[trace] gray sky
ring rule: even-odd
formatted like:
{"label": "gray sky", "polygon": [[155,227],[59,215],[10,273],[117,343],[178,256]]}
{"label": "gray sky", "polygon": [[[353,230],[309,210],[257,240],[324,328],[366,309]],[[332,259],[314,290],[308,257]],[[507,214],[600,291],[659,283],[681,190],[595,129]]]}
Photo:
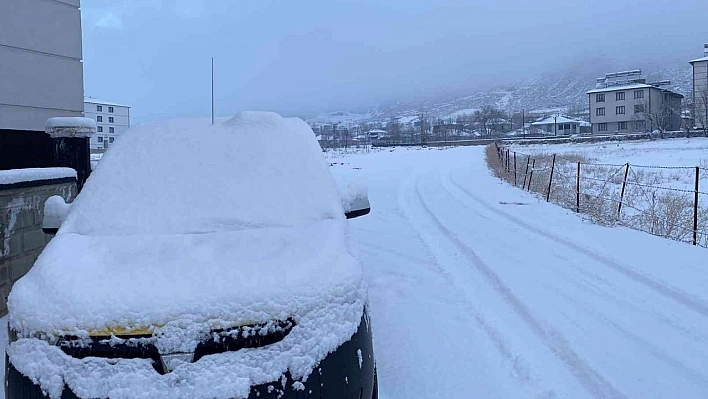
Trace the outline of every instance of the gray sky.
{"label": "gray sky", "polygon": [[131,105],[134,122],[179,117],[208,116],[210,112],[210,57],[215,56],[217,115],[226,116],[242,110],[273,110],[286,115],[310,116],[320,111],[343,110],[363,110],[377,105],[466,92],[507,84],[600,56],[624,63],[628,60],[657,61],[702,55],[702,44],[708,41],[708,0],[437,0],[361,0],[357,1],[311,0],[291,1],[251,0],[82,0],[85,95]]}

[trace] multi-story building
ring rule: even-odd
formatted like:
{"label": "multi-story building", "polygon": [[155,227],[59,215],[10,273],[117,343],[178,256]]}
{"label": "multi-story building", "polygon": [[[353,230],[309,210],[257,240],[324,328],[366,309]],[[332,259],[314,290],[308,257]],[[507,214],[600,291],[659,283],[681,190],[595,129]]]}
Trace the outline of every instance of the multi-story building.
{"label": "multi-story building", "polygon": [[704,44],[704,57],[689,62],[693,68],[693,115],[693,119],[696,127],[703,129],[708,128],[708,44]]}
{"label": "multi-story building", "polygon": [[96,99],[87,96],[84,100],[84,113],[85,117],[90,118],[96,121],[97,129],[97,133],[90,139],[91,150],[102,150],[106,149],[112,144],[118,136],[128,130],[130,126],[130,107],[126,105],[117,104]]}
{"label": "multi-story building", "polygon": [[630,71],[608,74],[603,78],[598,78],[596,89],[587,92],[589,99],[590,119],[593,134],[646,132],[661,131],[672,131],[681,129],[681,107],[682,95],[669,90],[670,82],[666,81],[647,84],[645,79],[641,79],[641,70]]}
{"label": "multi-story building", "polygon": [[0,5],[0,169],[43,165],[36,164],[37,160],[49,158],[46,153],[53,151],[48,136],[43,132],[47,118],[65,116],[82,116],[83,84],[81,17],[79,0],[1,0]]}

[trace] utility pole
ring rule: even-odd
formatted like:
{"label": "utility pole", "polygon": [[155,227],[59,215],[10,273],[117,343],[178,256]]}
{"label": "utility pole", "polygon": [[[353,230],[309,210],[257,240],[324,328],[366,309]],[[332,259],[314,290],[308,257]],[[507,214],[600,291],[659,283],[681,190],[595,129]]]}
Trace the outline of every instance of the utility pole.
{"label": "utility pole", "polygon": [[557,116],[559,115],[555,115],[554,118],[554,136],[557,136]]}
{"label": "utility pole", "polygon": [[211,120],[212,126],[215,122],[214,109],[215,109],[214,104],[214,57],[212,57],[211,60]]}
{"label": "utility pole", "polygon": [[424,118],[424,114],[421,110],[420,117],[420,123],[421,141],[421,145],[424,145],[425,143],[425,135]]}
{"label": "utility pole", "polygon": [[522,109],[522,132],[524,139],[525,137],[525,109]]}

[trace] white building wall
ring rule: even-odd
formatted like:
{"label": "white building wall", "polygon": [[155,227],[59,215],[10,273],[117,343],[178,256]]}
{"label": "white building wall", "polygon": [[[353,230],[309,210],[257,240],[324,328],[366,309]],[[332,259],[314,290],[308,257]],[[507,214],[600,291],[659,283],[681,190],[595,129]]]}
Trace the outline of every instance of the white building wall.
{"label": "white building wall", "polygon": [[81,17],[78,0],[0,0],[0,129],[43,131],[46,119],[57,116],[82,116],[83,82],[81,28]]}
{"label": "white building wall", "polygon": [[90,139],[91,149],[107,149],[119,136],[130,128],[130,107],[88,98],[86,98],[84,104],[84,116],[92,119],[96,121],[98,132]]}
{"label": "white building wall", "polygon": [[701,122],[707,119],[706,115],[708,115],[708,61],[693,62],[693,81],[694,85],[693,89],[695,106],[694,113],[696,127],[703,128],[702,123]]}

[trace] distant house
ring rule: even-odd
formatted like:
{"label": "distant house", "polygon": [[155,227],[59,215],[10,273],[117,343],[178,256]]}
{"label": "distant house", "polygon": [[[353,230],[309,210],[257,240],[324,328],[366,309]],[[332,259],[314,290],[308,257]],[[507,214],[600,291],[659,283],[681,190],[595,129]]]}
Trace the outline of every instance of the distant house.
{"label": "distant house", "polygon": [[510,120],[501,118],[490,119],[486,124],[486,128],[492,131],[503,132],[507,132],[513,129],[513,125]]}
{"label": "distant house", "polygon": [[366,133],[371,140],[386,139],[390,138],[387,131],[378,129],[372,129],[374,130],[370,130]]}
{"label": "distant house", "polygon": [[671,82],[665,81],[647,84],[645,79],[641,78],[641,70],[630,71],[608,74],[603,78],[598,78],[596,88],[588,92],[590,108],[590,121],[592,125],[592,132],[601,134],[616,133],[651,132],[655,130],[672,131],[681,129],[681,104],[683,96],[669,89]]}
{"label": "distant house", "polygon": [[576,120],[563,116],[549,116],[541,119],[535,122],[531,123],[531,128],[541,130],[546,133],[557,135],[568,135],[589,132],[590,123],[583,121]]}

